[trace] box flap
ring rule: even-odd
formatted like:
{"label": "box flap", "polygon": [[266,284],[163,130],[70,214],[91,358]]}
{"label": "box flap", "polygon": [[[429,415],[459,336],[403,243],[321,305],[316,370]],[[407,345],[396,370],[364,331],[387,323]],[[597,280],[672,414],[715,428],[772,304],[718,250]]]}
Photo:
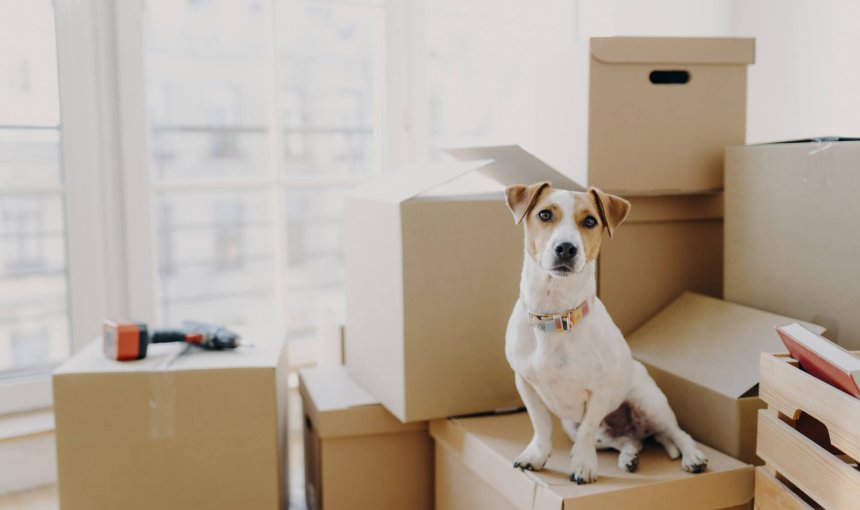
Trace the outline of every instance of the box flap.
{"label": "box flap", "polygon": [[555,188],[577,191],[585,191],[585,188],[524,149],[517,145],[472,147],[446,149],[447,153],[462,161],[487,160],[493,160],[489,164],[482,166],[478,171],[505,186],[517,184],[529,184],[542,181],[550,181]]}
{"label": "box flap", "polygon": [[301,370],[299,376],[304,412],[321,438],[348,437],[377,434],[408,432],[426,430],[427,426],[426,422],[404,424],[382,406],[378,400],[371,395],[353,379],[341,365],[332,367],[319,367]]}
{"label": "box flap", "polygon": [[591,55],[602,62],[613,63],[692,64],[752,64],[755,59],[755,38],[692,38],[670,37],[593,37],[591,41]]}
{"label": "box flap", "polygon": [[274,368],[278,367],[283,341],[260,342],[250,345],[244,345],[234,350],[215,351],[205,350],[188,344],[176,343],[152,344],[148,346],[147,357],[141,360],[119,362],[109,359],[103,354],[102,339],[94,341],[56,369],[54,375],[103,373],[122,373],[224,369]]}
{"label": "box flap", "polygon": [[[669,373],[695,382],[730,398],[740,398],[759,382],[759,360],[762,352],[784,352],[784,347],[773,327],[799,322],[792,318],[770,313],[706,296],[687,292],[629,336],[628,342],[635,358]],[[802,323],[812,331],[820,334],[824,329],[817,325]]]}
{"label": "box flap", "polygon": [[703,445],[698,446],[709,458],[708,472],[697,475],[686,473],[680,467],[678,460],[671,460],[659,446],[649,441],[641,454],[637,473],[622,472],[617,465],[617,451],[598,451],[598,483],[579,486],[569,480],[569,454],[571,443],[554,417],[553,452],[543,472],[521,472],[510,467],[532,437],[532,428],[526,412],[505,415],[445,420],[431,422],[431,436],[448,447],[475,473],[518,508],[530,509],[563,508],[636,508],[642,510],[700,508],[722,508],[738,506],[751,501],[753,494],[752,467]]}
{"label": "box flap", "polygon": [[442,162],[422,161],[402,168],[366,183],[348,192],[348,196],[364,199],[391,203],[396,204],[410,199],[435,187],[455,179],[465,174],[488,164],[490,161],[448,161]]}

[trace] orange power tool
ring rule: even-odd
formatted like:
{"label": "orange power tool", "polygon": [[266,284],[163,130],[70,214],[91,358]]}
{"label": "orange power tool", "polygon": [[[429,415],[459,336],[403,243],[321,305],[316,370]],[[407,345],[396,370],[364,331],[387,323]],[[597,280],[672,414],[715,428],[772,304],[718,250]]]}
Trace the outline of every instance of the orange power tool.
{"label": "orange power tool", "polygon": [[160,329],[154,330],[150,333],[146,324],[142,322],[130,321],[104,320],[103,325],[103,349],[106,356],[111,359],[119,361],[139,360],[146,357],[148,345],[152,343],[184,342],[200,346],[206,349],[214,350],[235,349],[239,344],[239,335],[221,326],[192,321],[185,321],[181,329]]}

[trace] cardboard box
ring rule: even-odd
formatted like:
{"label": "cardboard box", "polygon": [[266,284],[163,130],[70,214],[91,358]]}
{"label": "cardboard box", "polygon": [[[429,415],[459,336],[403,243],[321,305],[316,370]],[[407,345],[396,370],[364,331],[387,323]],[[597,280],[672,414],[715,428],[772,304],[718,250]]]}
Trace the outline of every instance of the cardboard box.
{"label": "cardboard box", "polygon": [[[745,462],[761,464],[755,453],[757,412],[766,405],[758,396],[759,359],[762,352],[775,352],[785,350],[773,327],[797,322],[794,318],[785,317],[701,295],[686,293],[627,338],[634,357],[643,363],[666,396],[682,427],[696,439]],[[811,324],[804,323],[811,331],[822,332],[824,328]]]}
{"label": "cardboard box", "polygon": [[346,337],[346,364],[351,375],[401,421],[410,422],[520,406],[512,372],[503,354],[506,325],[517,296],[523,256],[523,228],[515,225],[504,200],[504,185],[550,180],[559,188],[575,189],[583,188],[517,146],[457,151],[460,158],[473,160],[438,164],[421,164],[387,175],[348,194],[345,206],[345,249],[347,312]]}
{"label": "cardboard box", "polygon": [[105,358],[99,340],[78,353],[55,371],[53,380],[60,504],[64,510],[133,509],[184,509],[287,508],[286,423],[287,364],[283,342],[261,343],[231,351],[204,351],[178,344],[151,344],[147,359],[121,363]]}
{"label": "cardboard box", "polygon": [[725,145],[745,143],[747,65],[754,62],[755,40],[748,38],[684,38],[603,37],[591,39],[588,145],[588,183],[609,192],[629,195],[638,194],[684,193],[720,190],[723,186],[723,150]]}
{"label": "cardboard box", "polygon": [[827,328],[827,336],[849,349],[860,349],[860,315],[856,312],[860,299],[860,235],[860,204],[855,195],[860,183],[860,141],[799,141],[799,142],[730,147],[726,149],[726,192],[725,297],[733,301],[817,323]]}
{"label": "cardboard box", "polygon": [[648,197],[627,197],[632,205],[628,218],[611,239],[604,239],[598,261],[598,294],[624,335],[628,335],[687,290],[720,298],[722,289],[723,230],[722,217],[723,195],[718,193],[698,195],[672,195]]}
{"label": "cardboard box", "polygon": [[637,473],[622,472],[617,465],[617,451],[598,451],[598,479],[595,483],[579,486],[569,480],[569,452],[571,445],[557,421],[554,428],[553,453],[543,471],[534,473],[512,469],[512,463],[531,439],[532,428],[526,412],[506,415],[460,419],[438,420],[431,422],[430,431],[436,442],[437,474],[436,497],[438,510],[514,510],[629,509],[648,510],[750,508],[753,495],[753,468],[707,447],[699,446],[709,459],[708,471],[698,475],[686,473],[681,469],[679,460],[671,460],[660,447],[650,441],[645,445]]}
{"label": "cardboard box", "polygon": [[403,424],[353,380],[342,367],[304,369],[299,376],[304,416],[305,490],[308,510],[365,509],[433,509],[433,447],[425,422]]}

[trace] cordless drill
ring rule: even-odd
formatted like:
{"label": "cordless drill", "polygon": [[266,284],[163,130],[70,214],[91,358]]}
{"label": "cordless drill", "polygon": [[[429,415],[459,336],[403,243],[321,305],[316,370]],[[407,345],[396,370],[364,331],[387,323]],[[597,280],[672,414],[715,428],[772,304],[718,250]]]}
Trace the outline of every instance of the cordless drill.
{"label": "cordless drill", "polygon": [[106,356],[111,359],[119,361],[139,360],[146,357],[148,345],[152,343],[183,342],[196,345],[209,350],[235,349],[239,344],[239,335],[221,326],[193,321],[185,321],[180,329],[155,329],[150,332],[144,322],[105,320],[103,324],[103,349]]}

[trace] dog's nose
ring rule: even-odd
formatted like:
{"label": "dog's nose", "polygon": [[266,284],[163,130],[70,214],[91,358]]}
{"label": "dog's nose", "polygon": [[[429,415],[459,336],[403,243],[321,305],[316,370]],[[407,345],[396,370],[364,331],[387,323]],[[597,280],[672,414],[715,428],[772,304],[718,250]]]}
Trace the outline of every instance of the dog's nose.
{"label": "dog's nose", "polygon": [[555,248],[555,252],[557,256],[561,260],[570,260],[576,255],[578,250],[574,244],[570,242],[565,242],[558,244]]}

